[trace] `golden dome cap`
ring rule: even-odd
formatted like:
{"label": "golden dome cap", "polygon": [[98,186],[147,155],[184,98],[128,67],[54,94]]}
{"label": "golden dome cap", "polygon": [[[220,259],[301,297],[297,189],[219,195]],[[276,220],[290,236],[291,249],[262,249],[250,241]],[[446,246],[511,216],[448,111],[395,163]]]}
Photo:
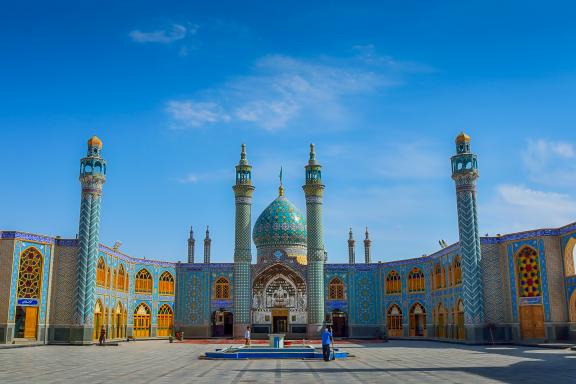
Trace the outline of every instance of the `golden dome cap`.
{"label": "golden dome cap", "polygon": [[456,143],[468,142],[468,144],[471,140],[470,136],[463,132],[461,132],[456,138]]}
{"label": "golden dome cap", "polygon": [[103,144],[102,143],[102,142],[98,137],[94,135],[88,141],[88,147],[91,147],[96,146],[101,149]]}

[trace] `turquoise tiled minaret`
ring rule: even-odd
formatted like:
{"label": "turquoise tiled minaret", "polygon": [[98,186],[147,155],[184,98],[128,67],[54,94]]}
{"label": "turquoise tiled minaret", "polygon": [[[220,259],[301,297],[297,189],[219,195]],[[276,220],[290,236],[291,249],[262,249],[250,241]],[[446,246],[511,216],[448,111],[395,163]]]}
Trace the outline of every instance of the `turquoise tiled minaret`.
{"label": "turquoise tiled minaret", "polygon": [[246,147],[242,143],[241,156],[239,163],[236,167],[236,182],[233,188],[235,196],[235,240],[234,263],[234,335],[242,337],[245,329],[251,322],[251,272],[251,209],[253,192],[251,167],[248,163],[246,156]]}
{"label": "turquoise tiled minaret", "polygon": [[92,339],[95,297],[95,282],[99,243],[100,211],[102,188],[106,178],[106,161],[101,157],[102,143],[98,137],[94,136],[88,141],[88,155],[81,160],[80,179],[82,190],[78,239],[77,272],[75,319],[79,327],[74,329],[71,335],[71,341],[78,343],[92,343]]}
{"label": "turquoise tiled minaret", "polygon": [[456,137],[456,155],[452,157],[452,177],[456,185],[458,219],[463,279],[463,296],[465,309],[464,313],[466,329],[466,337],[470,342],[481,337],[480,333],[484,320],[484,312],[481,267],[481,253],[477,211],[476,190],[476,181],[478,177],[477,156],[471,152],[471,141],[468,135],[462,133]]}
{"label": "turquoise tiled minaret", "polygon": [[321,173],[321,165],[317,163],[313,144],[311,144],[309,161],[305,168],[305,184],[303,187],[306,199],[307,215],[307,255],[308,271],[307,275],[308,295],[308,336],[311,337],[317,336],[321,330],[324,319],[324,275],[325,253],[323,238],[322,209],[324,185],[322,184]]}

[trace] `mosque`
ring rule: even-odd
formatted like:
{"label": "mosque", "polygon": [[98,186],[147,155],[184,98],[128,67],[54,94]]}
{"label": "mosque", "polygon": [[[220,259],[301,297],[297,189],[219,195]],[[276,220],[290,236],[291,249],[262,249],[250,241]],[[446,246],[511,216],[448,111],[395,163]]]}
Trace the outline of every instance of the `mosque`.
{"label": "mosque", "polygon": [[[182,331],[185,338],[241,337],[246,326],[252,326],[254,337],[266,338],[268,333],[285,333],[288,338],[316,338],[324,325],[333,325],[335,337],[368,338],[424,338],[469,343],[576,340],[576,274],[575,267],[576,223],[557,228],[538,229],[517,233],[480,237],[476,199],[477,157],[472,153],[470,137],[463,133],[456,137],[456,152],[451,160],[458,216],[459,242],[451,245],[443,244],[441,249],[427,256],[391,262],[373,262],[368,230],[364,235],[364,261],[357,262],[353,232],[348,233],[348,264],[328,264],[323,239],[323,196],[322,169],[312,144],[304,175],[305,215],[287,199],[281,184],[277,196],[252,224],[251,204],[255,187],[252,182],[252,170],[243,144],[233,187],[235,202],[235,230],[233,263],[210,263],[211,239],[206,229],[202,262],[195,261],[195,240],[192,230],[188,241],[188,259],[185,264],[136,258],[122,253],[118,244],[107,246],[99,243],[102,192],[106,181],[107,163],[103,157],[101,140],[93,136],[88,142],[88,153],[80,162],[81,203],[78,236],[71,239],[11,230],[0,231],[0,344],[92,344],[103,327],[109,340],[164,338]],[[257,250],[255,260],[251,251],[252,240]]]}

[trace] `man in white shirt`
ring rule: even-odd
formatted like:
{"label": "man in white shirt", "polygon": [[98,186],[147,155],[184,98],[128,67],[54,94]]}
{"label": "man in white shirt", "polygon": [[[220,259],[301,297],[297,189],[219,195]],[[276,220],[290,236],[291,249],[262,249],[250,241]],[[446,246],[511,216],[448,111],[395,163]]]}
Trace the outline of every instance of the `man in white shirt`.
{"label": "man in white shirt", "polygon": [[250,326],[247,326],[245,332],[244,336],[245,340],[245,344],[246,346],[250,346],[251,342],[251,335]]}

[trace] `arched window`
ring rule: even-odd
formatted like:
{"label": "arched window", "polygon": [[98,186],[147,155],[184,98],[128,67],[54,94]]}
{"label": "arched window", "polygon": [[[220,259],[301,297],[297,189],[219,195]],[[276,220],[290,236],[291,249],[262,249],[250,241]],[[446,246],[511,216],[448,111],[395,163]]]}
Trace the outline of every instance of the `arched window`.
{"label": "arched window", "polygon": [[117,285],[117,289],[122,291],[126,291],[126,280],[127,276],[126,271],[123,265],[124,264],[120,264],[118,270]]}
{"label": "arched window", "polygon": [[112,313],[112,328],[110,332],[112,338],[124,338],[126,330],[126,319],[124,315],[125,311],[121,303],[122,302],[118,302],[115,308]]}
{"label": "arched window", "polygon": [[460,256],[456,256],[453,262],[454,283],[454,285],[461,285],[462,283],[462,277],[461,260]]}
{"label": "arched window", "polygon": [[216,281],[215,283],[214,292],[214,298],[217,299],[230,299],[230,285],[229,280],[223,277],[219,277]]}
{"label": "arched window", "polygon": [[174,280],[173,275],[166,271],[160,276],[159,283],[159,294],[162,295],[173,295],[174,293]]}
{"label": "arched window", "polygon": [[389,307],[387,314],[387,322],[388,336],[402,336],[403,332],[402,317],[402,312],[399,306],[394,304]]}
{"label": "arched window", "polygon": [[438,262],[435,266],[434,271],[434,280],[433,278],[434,284],[434,289],[436,290],[440,289],[444,287],[443,280],[442,268],[440,264]]}
{"label": "arched window", "polygon": [[112,280],[112,285],[114,290],[118,290],[118,270],[116,269],[114,269]]}
{"label": "arched window", "polygon": [[541,296],[541,283],[540,276],[539,257],[537,252],[534,248],[526,246],[524,247],[518,252],[516,260],[517,264],[518,281],[519,297],[536,297]]}
{"label": "arched window", "polygon": [[338,278],[333,278],[330,282],[328,287],[329,293],[329,300],[345,300],[344,283]]}
{"label": "arched window", "polygon": [[141,269],[136,275],[135,288],[135,293],[141,293],[148,294],[152,293],[152,287],[153,283],[151,274],[145,269]]}
{"label": "arched window", "polygon": [[42,271],[42,256],[36,248],[29,247],[20,255],[18,283],[18,298],[23,298],[40,299],[41,293]]}
{"label": "arched window", "polygon": [[136,309],[134,313],[134,337],[149,337],[150,335],[151,313],[150,309],[145,303],[141,303]]}
{"label": "arched window", "polygon": [[399,274],[395,271],[390,271],[387,276],[386,279],[386,294],[400,294],[402,290],[401,283],[401,278]]}
{"label": "arched window", "polygon": [[408,278],[408,292],[425,292],[425,278],[423,272],[419,268],[415,268],[410,271]]}
{"label": "arched window", "polygon": [[157,332],[158,336],[169,336],[172,334],[173,324],[173,317],[174,317],[172,308],[167,304],[163,304],[160,308],[158,312],[158,316],[157,321],[158,325]]}
{"label": "arched window", "polygon": [[111,270],[110,267],[107,267],[106,272],[106,286],[107,288],[111,288],[112,286],[111,274]]}
{"label": "arched window", "polygon": [[568,240],[564,251],[565,269],[565,276],[571,276],[576,275],[576,237],[573,237]]}
{"label": "arched window", "polygon": [[106,272],[106,268],[104,260],[102,257],[100,257],[97,264],[96,277],[96,285],[102,287],[106,286],[105,285],[106,275],[105,277]]}

